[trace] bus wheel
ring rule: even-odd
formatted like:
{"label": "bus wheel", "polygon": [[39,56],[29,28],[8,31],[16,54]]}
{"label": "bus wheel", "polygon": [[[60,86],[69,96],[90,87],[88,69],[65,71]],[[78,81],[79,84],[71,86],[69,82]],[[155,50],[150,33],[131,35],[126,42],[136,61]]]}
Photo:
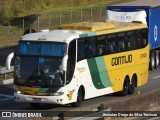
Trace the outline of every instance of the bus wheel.
{"label": "bus wheel", "polygon": [[155,53],[155,70],[159,65],[159,52],[157,50]]}
{"label": "bus wheel", "polygon": [[129,84],[128,94],[134,94],[136,83],[136,79],[134,75],[132,78],[131,84]]}
{"label": "bus wheel", "polygon": [[123,96],[126,96],[128,94],[129,84],[128,80],[129,79],[125,78],[123,86],[123,90],[119,93]]}
{"label": "bus wheel", "polygon": [[[159,55],[159,61],[160,59],[160,50],[158,51]],[[159,64],[160,66],[160,61]]]}
{"label": "bus wheel", "polygon": [[30,103],[31,107],[35,108],[39,106],[41,104],[39,103]]}
{"label": "bus wheel", "polygon": [[151,52],[150,54],[150,58],[149,69],[152,70],[155,68],[155,57],[154,53],[156,52]]}
{"label": "bus wheel", "polygon": [[74,107],[80,107],[83,100],[83,93],[81,87],[78,91],[77,98],[77,102],[70,104]]}

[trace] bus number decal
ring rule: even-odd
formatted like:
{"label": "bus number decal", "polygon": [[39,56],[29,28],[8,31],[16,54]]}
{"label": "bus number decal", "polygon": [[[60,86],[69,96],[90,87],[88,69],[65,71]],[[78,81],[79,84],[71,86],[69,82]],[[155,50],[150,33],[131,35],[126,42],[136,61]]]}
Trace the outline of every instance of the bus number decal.
{"label": "bus number decal", "polygon": [[123,56],[112,58],[111,63],[112,66],[115,66],[123,64],[130,63],[132,62],[132,55],[131,54],[127,56]]}

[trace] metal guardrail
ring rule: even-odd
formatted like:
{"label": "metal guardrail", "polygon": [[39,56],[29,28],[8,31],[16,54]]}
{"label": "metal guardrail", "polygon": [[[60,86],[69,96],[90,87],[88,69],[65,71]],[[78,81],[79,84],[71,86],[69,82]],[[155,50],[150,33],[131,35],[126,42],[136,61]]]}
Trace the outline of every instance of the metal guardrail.
{"label": "metal guardrail", "polygon": [[14,71],[14,66],[11,66],[10,70],[7,70],[5,67],[0,69],[0,75],[4,75],[4,79],[6,79],[6,74],[11,73]]}

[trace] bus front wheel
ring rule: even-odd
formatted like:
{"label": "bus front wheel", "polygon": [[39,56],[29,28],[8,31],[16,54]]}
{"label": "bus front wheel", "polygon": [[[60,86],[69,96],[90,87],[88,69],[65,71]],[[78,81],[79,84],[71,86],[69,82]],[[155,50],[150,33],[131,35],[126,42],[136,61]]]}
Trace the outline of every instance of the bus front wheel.
{"label": "bus front wheel", "polygon": [[77,107],[81,106],[81,104],[83,100],[83,93],[81,87],[78,91],[77,96],[77,101],[71,104],[73,107]]}

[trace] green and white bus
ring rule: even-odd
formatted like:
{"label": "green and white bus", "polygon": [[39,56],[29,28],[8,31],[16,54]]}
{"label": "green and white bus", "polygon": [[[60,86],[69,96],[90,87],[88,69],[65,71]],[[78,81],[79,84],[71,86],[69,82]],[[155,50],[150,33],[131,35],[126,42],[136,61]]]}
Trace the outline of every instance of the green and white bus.
{"label": "green and white bus", "polygon": [[65,105],[70,103],[74,106],[80,106],[83,100],[92,98],[112,93],[119,92],[124,96],[128,94],[133,94],[136,87],[141,86],[148,82],[148,71],[149,55],[148,32],[147,26],[144,24],[136,22],[128,23],[119,23],[111,21],[106,22],[85,22],[73,24],[62,25],[58,29],[51,31],[44,31],[27,34],[21,37],[18,44],[17,51],[9,55],[6,61],[6,65],[9,70],[12,57],[15,57],[14,84],[14,97],[16,102],[25,102],[29,103],[33,106],[37,106],[41,103],[48,103]]}

